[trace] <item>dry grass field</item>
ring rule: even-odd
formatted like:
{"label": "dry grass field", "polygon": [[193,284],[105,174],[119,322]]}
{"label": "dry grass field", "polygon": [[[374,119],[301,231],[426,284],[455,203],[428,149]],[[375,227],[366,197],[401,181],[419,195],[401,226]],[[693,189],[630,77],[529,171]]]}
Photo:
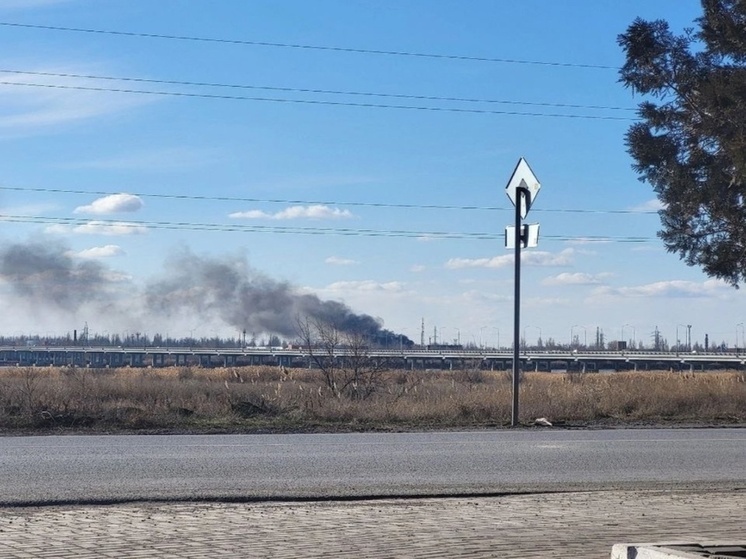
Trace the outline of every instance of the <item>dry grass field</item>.
{"label": "dry grass field", "polygon": [[[510,422],[511,385],[509,373],[474,370],[452,371],[388,371],[381,375],[371,395],[363,399],[335,397],[315,370],[262,367],[208,369],[185,367],[154,369],[0,368],[0,432],[96,431],[253,432],[369,430],[402,430],[499,427]],[[746,374],[742,372],[619,372],[615,373],[526,373],[521,384],[521,419],[528,424],[538,417],[546,417],[555,424],[579,426],[597,425],[684,424],[722,425],[746,424]]]}

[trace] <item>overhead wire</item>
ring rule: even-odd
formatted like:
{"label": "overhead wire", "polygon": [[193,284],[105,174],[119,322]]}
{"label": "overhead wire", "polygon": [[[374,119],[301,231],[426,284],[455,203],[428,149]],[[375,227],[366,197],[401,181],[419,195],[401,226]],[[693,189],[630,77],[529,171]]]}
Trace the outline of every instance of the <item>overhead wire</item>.
{"label": "overhead wire", "polygon": [[548,61],[526,60],[507,58],[408,51],[357,48],[336,46],[232,39],[178,35],[85,28],[20,23],[3,21],[0,26],[42,30],[144,38],[239,45],[337,52],[360,54],[437,59],[495,63],[548,66],[568,68],[611,70],[618,71],[619,67],[607,65]]}
{"label": "overhead wire", "polygon": [[[413,209],[446,210],[483,211],[512,211],[512,208],[505,206],[449,205],[410,203],[365,202],[330,200],[287,199],[197,195],[152,193],[131,191],[127,194],[144,198],[204,201],[285,204],[322,205],[382,208]],[[531,212],[558,213],[596,214],[635,214],[648,215],[657,214],[658,210],[636,209],[617,209],[551,208],[547,209],[535,208]],[[84,190],[53,188],[23,187],[0,185],[0,190],[6,191],[103,196],[108,196],[118,194],[118,192],[95,190]]]}
{"label": "overhead wire", "polygon": [[[575,118],[605,120],[638,120],[611,116],[543,113],[448,107],[418,106],[301,99],[275,98],[168,91],[154,91],[42,83],[0,82],[3,85],[122,93],[131,94],[187,97],[211,99],[242,100],[261,102],[287,103],[409,110],[450,112],[564,118]],[[635,108],[573,104],[530,102],[473,98],[334,90],[216,83],[89,75],[30,71],[26,72],[6,69],[1,71],[6,73],[121,81],[187,86],[233,88],[298,93],[326,94],[404,99],[470,103],[503,104],[558,108],[569,108],[593,110],[635,111]],[[614,68],[609,66],[597,66],[584,64],[526,61],[519,60],[397,51],[357,49],[283,43],[272,43],[226,39],[129,32],[119,31],[17,23],[13,22],[0,22],[0,26],[84,33],[90,33],[166,39],[232,43],[236,44],[346,51],[360,53],[443,58],[470,59],[484,61],[550,65],[572,67]]]}
{"label": "overhead wire", "polygon": [[349,90],[335,90],[308,88],[271,86],[244,84],[235,84],[211,82],[189,81],[158,79],[117,76],[108,76],[84,74],[8,69],[0,68],[0,73],[37,76],[100,80],[105,81],[119,81],[154,84],[220,88],[274,91],[289,93],[306,93],[332,95],[359,96],[417,100],[494,104],[499,104],[556,108],[562,108],[635,112],[638,108],[611,106],[540,102],[534,102],[477,98],[424,95],[353,91]]}
{"label": "overhead wire", "polygon": [[[426,231],[378,229],[274,226],[213,223],[131,220],[126,221],[43,216],[32,216],[0,214],[0,221],[19,223],[57,225],[83,227],[87,226],[132,229],[161,229],[199,231],[257,233],[352,236],[371,237],[386,237],[428,239],[449,239],[494,240],[503,238],[503,233],[476,232]],[[599,243],[617,242],[622,243],[644,243],[656,240],[649,237],[635,236],[583,236],[547,235],[542,238],[557,241]]]}
{"label": "overhead wire", "polygon": [[541,117],[618,121],[638,121],[633,118],[601,115],[589,115],[554,113],[543,113],[455,107],[402,105],[307,99],[278,98],[204,93],[130,89],[59,84],[0,81],[0,85],[70,90],[117,93],[192,98],[250,101],[329,106],[340,106],[362,108],[393,109],[419,111],[442,112]]}
{"label": "overhead wire", "polygon": [[[615,116],[528,112],[456,107],[401,105],[308,99],[295,99],[172,91],[162,91],[78,85],[0,81],[0,85],[147,95],[321,105],[466,113],[632,121],[637,119]],[[518,105],[529,106],[596,110],[633,111],[637,109],[611,106],[527,102],[502,100],[319,89],[169,80],[0,69],[2,73],[83,79],[89,79],[197,87],[212,87],[272,91],[291,93],[360,96],[429,101]],[[0,22],[0,26],[149,38],[314,50],[469,61],[618,70],[613,66],[525,60],[445,54],[353,48],[334,46],[312,45],[186,36]],[[461,233],[442,231],[417,231],[338,228],[320,228],[149,221],[140,221],[131,226],[164,229],[288,233],[320,235],[328,234],[343,235],[494,239],[502,237],[502,233]],[[184,195],[172,195],[152,193],[132,193],[144,197],[198,200],[235,201],[259,203],[306,204],[329,204],[355,206],[456,210],[506,210],[510,208],[482,206],[319,201]],[[79,225],[89,224],[90,220],[36,216],[7,216],[0,218],[16,222]],[[647,242],[653,239],[642,237],[588,237],[546,236],[544,238],[556,240],[594,242]],[[658,212],[643,210],[601,210],[569,208],[536,210],[546,212],[627,214],[652,214]],[[112,192],[6,187],[0,186],[2,190],[9,190],[96,195],[108,195]],[[123,226],[122,222],[98,220],[104,226]]]}

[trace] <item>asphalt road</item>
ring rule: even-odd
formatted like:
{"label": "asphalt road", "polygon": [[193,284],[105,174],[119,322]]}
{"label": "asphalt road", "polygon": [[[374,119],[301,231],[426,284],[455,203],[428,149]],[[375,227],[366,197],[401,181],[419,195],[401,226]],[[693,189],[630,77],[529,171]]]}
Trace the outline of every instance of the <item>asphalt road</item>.
{"label": "asphalt road", "polygon": [[637,489],[653,487],[746,488],[746,429],[656,429],[569,431],[549,429],[543,430],[411,433],[391,434],[68,436],[0,437],[0,505],[28,503],[113,502],[133,500],[274,499],[421,495],[491,494],[553,490],[604,489]]}

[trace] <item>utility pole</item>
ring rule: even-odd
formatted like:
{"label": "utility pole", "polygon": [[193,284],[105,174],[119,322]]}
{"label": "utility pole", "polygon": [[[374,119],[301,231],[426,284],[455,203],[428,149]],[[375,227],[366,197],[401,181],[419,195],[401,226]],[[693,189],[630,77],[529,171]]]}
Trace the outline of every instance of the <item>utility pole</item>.
{"label": "utility pole", "polygon": [[654,350],[657,351],[661,351],[661,339],[660,332],[657,326],[656,324],[653,337],[654,345]]}

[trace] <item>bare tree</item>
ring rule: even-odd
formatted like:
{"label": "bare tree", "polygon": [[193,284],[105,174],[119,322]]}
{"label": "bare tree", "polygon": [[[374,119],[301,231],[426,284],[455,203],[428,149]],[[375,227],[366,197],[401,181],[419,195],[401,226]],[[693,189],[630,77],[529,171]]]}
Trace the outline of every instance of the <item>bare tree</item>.
{"label": "bare tree", "polygon": [[297,324],[299,338],[312,365],[319,370],[327,387],[339,398],[344,397],[361,400],[369,397],[382,385],[384,372],[387,368],[385,360],[371,357],[366,337],[362,332],[344,331],[333,324],[319,318],[298,318]]}

